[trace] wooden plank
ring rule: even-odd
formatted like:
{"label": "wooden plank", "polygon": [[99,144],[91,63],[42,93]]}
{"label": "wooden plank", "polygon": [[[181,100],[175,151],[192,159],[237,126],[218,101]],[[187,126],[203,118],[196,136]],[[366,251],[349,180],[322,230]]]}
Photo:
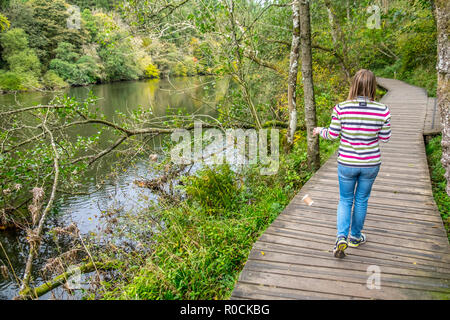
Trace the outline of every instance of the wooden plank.
{"label": "wooden plank", "polygon": [[389,287],[383,286],[378,290],[369,290],[365,284],[353,283],[335,280],[321,279],[305,277],[298,277],[291,274],[287,275],[283,274],[270,273],[263,271],[256,271],[250,270],[241,274],[241,278],[243,282],[253,283],[285,288],[318,292],[337,294],[344,296],[372,299],[431,299],[434,297],[431,292],[419,290],[410,290],[397,288],[393,289]]}
{"label": "wooden plank", "polygon": [[[384,273],[387,273],[400,276],[408,276],[422,278],[430,282],[443,283],[449,283],[450,277],[441,274],[430,270],[424,270],[417,268],[412,268],[401,263],[394,264],[384,263],[387,260],[377,260],[370,256],[349,255],[345,259],[330,259],[328,250],[318,250],[313,248],[294,245],[290,245],[279,243],[267,242],[263,240],[256,242],[254,248],[250,253],[249,258],[256,259],[256,256],[264,257],[276,254],[292,263],[301,261],[301,264],[313,266],[319,265],[334,267],[338,272],[340,268],[356,269],[365,268],[370,265],[378,265]],[[277,261],[283,261],[280,257]]]}
{"label": "wooden plank", "polygon": [[[430,213],[417,213],[407,214],[410,212],[402,210],[399,210],[395,208],[388,208],[372,205],[368,207],[367,213],[366,217],[376,217],[379,219],[384,219],[393,218],[404,219],[405,221],[419,223],[417,222],[429,223],[442,224],[442,220],[440,216],[437,216],[434,212]],[[315,203],[312,205],[316,208],[328,209],[331,212],[335,213],[337,209],[338,201],[332,202],[326,202],[324,201],[320,203]],[[290,206],[298,206],[300,210],[304,209],[306,205],[299,199],[291,201]]]}
{"label": "wooden plank", "polygon": [[[442,249],[441,245],[436,244],[435,250],[433,246],[422,246],[425,248],[415,248],[402,245],[397,245],[394,241],[390,243],[382,243],[383,239],[371,233],[367,237],[373,240],[364,244],[364,249],[360,253],[369,250],[376,252],[388,252],[387,256],[390,260],[394,255],[397,260],[399,257],[412,259],[412,263],[421,263],[425,265],[432,265],[438,267],[441,271],[450,273],[450,266],[448,262],[448,251]],[[328,246],[327,249],[331,252],[334,244],[335,232],[320,233],[314,228],[309,228],[306,226],[302,231],[300,228],[294,229],[281,228],[275,225],[273,225],[266,230],[265,234],[269,234],[282,237],[289,239],[294,243],[298,243],[302,241],[310,239],[313,237],[315,241]]]}
{"label": "wooden plank", "polygon": [[[373,228],[371,227],[379,228],[386,231],[398,232],[407,232],[430,238],[436,238],[445,243],[446,240],[442,238],[442,231],[439,224],[433,224],[430,226],[425,226],[408,221],[395,221],[387,219],[384,217],[380,219],[378,217],[370,215],[366,215],[365,224],[365,228]],[[288,219],[295,222],[302,223],[311,223],[315,222],[325,224],[336,225],[336,212],[312,210],[310,207],[309,210],[303,210],[300,212],[290,212],[289,215],[280,215],[279,219]]]}
{"label": "wooden plank", "polygon": [[[431,187],[429,184],[430,180],[428,172],[422,171],[418,172],[414,169],[415,170],[414,174],[406,173],[399,170],[391,170],[385,169],[386,164],[382,162],[382,167],[381,167],[375,183],[379,181],[392,180],[396,183],[401,183],[402,181],[415,182],[423,188]],[[311,179],[320,179],[321,177],[325,177],[333,179],[334,181],[338,181],[337,178],[338,171],[336,166],[331,165],[327,167],[327,171],[321,171],[314,175]]]}
{"label": "wooden plank", "polygon": [[[380,232],[379,229],[373,228],[365,228],[366,234],[371,243],[388,249],[392,246],[399,248],[404,248],[418,250],[432,254],[439,253],[449,253],[446,242],[424,237],[421,238],[417,235],[416,237],[403,235],[403,237],[398,235],[397,236],[392,232]],[[316,224],[298,223],[281,219],[278,219],[272,223],[273,228],[287,234],[295,235],[299,232],[306,233],[326,235],[332,238],[336,235],[336,229],[334,224],[330,225],[321,224],[321,225]],[[438,254],[436,258],[443,261],[450,262],[450,257]],[[450,272],[450,264],[446,263],[443,267],[448,267]]]}
{"label": "wooden plank", "polygon": [[[430,233],[425,233],[423,228],[414,227],[407,224],[397,224],[382,222],[384,221],[366,219],[364,230],[371,233],[376,234],[388,235],[393,237],[392,241],[396,238],[416,240],[420,239],[426,242],[434,243],[438,243],[446,247],[447,243],[446,239],[442,238],[442,234],[439,230],[431,229],[430,227]],[[308,211],[304,211],[301,216],[292,214],[279,216],[281,217],[277,220],[295,223],[297,224],[316,225],[325,226],[334,230],[336,227],[336,221],[335,217],[331,218],[330,215],[324,215],[320,216],[314,211],[314,218],[308,218]],[[422,233],[413,233],[418,229]],[[435,233],[431,233],[431,231],[435,231]]]}
{"label": "wooden plank", "polygon": [[[380,188],[375,184],[371,192],[371,196],[376,197],[380,197],[399,200],[408,200],[414,202],[429,202],[433,200],[433,196],[429,194],[427,195],[410,193],[402,192],[398,192],[386,190],[384,188]],[[326,193],[339,193],[339,185],[337,184],[334,185],[322,183],[319,185],[311,185],[302,192],[307,193],[313,191],[318,191]]]}
{"label": "wooden plank", "polygon": [[[436,207],[433,203],[431,198],[429,202],[419,202],[400,200],[391,197],[383,196],[378,194],[377,197],[370,197],[368,206],[374,205],[379,207],[388,209],[393,208],[402,208],[402,211],[407,211],[411,213],[421,213],[423,210],[427,213],[432,214],[436,211]],[[336,194],[313,190],[308,190],[307,193],[312,197],[314,201],[319,202],[326,202],[332,200],[338,202],[339,194],[335,193]]]}
{"label": "wooden plank", "polygon": [[[392,252],[387,251],[394,246],[381,250],[378,246],[368,243],[364,244],[365,248],[348,248],[346,251],[347,255],[345,261],[354,259],[361,262],[379,265],[385,265],[395,267],[414,269],[436,273],[440,273],[441,278],[450,279],[450,270],[436,265],[433,260],[426,260],[432,258],[437,258],[438,256],[434,254],[429,254],[418,251],[410,250],[406,250],[399,248]],[[277,244],[281,244],[306,249],[318,250],[327,254],[330,259],[335,258],[331,255],[335,237],[314,235],[314,241],[311,241],[312,237],[309,233],[305,233],[289,236],[285,233],[280,233],[273,229],[267,229],[265,233],[260,238],[261,241]]]}
{"label": "wooden plank", "polygon": [[[396,185],[392,183],[390,184],[386,182],[379,182],[377,176],[377,183],[373,184],[372,190],[379,191],[392,192],[399,195],[406,195],[410,194],[417,195],[423,195],[433,197],[431,189],[432,188],[426,189],[418,187],[412,187],[407,184],[400,186],[401,185]],[[329,187],[334,187],[338,189],[338,182],[334,179],[321,179],[321,185]]]}
{"label": "wooden plank", "polygon": [[278,287],[277,286],[275,291],[273,286],[257,285],[249,283],[243,281],[238,283],[238,284],[233,292],[231,299],[245,297],[249,299],[260,300],[331,300],[338,300],[349,299],[349,297],[344,297],[344,296],[325,293],[319,293],[311,291],[301,291]]}
{"label": "wooden plank", "polygon": [[[280,274],[294,275],[298,277],[309,277],[328,280],[335,280],[356,283],[366,285],[368,276],[367,273],[367,265],[365,270],[351,269],[347,268],[331,267],[323,266],[327,263],[323,260],[320,264],[311,266],[300,263],[290,263],[280,262],[281,258],[279,254],[268,252],[267,257],[259,255],[257,259],[249,258],[248,265],[248,270],[252,270],[256,271],[263,270]],[[380,281],[380,285],[397,288],[412,289],[447,293],[450,288],[450,284],[443,282],[429,281],[426,279],[415,277],[398,276],[384,273],[381,269],[382,275]],[[274,260],[269,260],[271,258]]]}

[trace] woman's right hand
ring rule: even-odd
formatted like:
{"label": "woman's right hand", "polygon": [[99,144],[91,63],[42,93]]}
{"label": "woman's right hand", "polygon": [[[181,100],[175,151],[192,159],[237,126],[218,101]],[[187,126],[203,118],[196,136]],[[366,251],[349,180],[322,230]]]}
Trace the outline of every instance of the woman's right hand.
{"label": "woman's right hand", "polygon": [[315,136],[320,133],[320,132],[322,128],[320,127],[315,127],[313,130],[313,136]]}

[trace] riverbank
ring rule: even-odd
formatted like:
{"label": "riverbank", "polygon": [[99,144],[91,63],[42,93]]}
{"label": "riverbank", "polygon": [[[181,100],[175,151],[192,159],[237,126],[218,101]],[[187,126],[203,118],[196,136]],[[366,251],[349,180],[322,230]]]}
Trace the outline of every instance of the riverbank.
{"label": "riverbank", "polygon": [[[132,162],[122,153],[120,158],[112,155],[106,156],[104,160],[88,169],[79,172],[76,176],[83,175],[83,180],[78,184],[71,183],[69,188],[60,187],[67,192],[58,194],[55,207],[45,228],[49,235],[42,242],[42,251],[35,264],[34,283],[37,287],[54,274],[43,276],[42,269],[50,259],[57,257],[62,253],[72,249],[70,242],[56,243],[50,231],[56,228],[62,228],[72,223],[76,224],[84,240],[88,237],[93,238],[92,242],[98,243],[99,233],[98,227],[103,227],[102,214],[108,210],[125,211],[131,215],[144,207],[143,198],[155,199],[152,190],[139,188],[133,182],[137,179],[152,179],[152,174],[147,163],[148,157],[134,157]],[[169,80],[124,81],[85,87],[71,87],[61,93],[81,103],[88,99],[91,92],[95,97],[95,109],[110,121],[120,119],[120,115],[127,115],[135,113],[141,109],[151,111],[152,117],[163,117],[168,114],[181,112],[191,114],[203,114],[212,117],[216,117],[215,104],[204,105],[198,101],[220,101],[228,89],[229,80],[210,77],[180,77]],[[0,248],[0,266],[7,266],[9,271],[8,278],[0,277],[0,299],[11,299],[17,295],[20,284],[14,276],[23,274],[25,266],[24,256],[27,252],[26,232],[22,230],[2,230],[2,212],[0,212],[0,241],[4,248]],[[36,169],[42,170],[43,158],[34,154],[28,157],[25,152],[38,152],[35,144],[31,144],[18,156],[12,157],[14,163],[9,165],[3,157],[0,178],[4,190],[10,188],[11,196],[15,196],[15,184],[21,185],[20,191],[26,200],[34,186],[21,174],[13,184],[8,184],[4,175],[15,176],[17,170],[24,166],[26,173]],[[0,95],[1,111],[47,104],[54,99],[56,94],[52,92],[24,92],[24,93]],[[90,139],[98,133],[99,128],[94,126],[73,128],[67,134],[73,139]],[[114,132],[104,131],[98,141],[97,148],[107,148],[111,140],[116,139]],[[162,138],[149,139],[144,152],[153,153],[161,148]],[[70,295],[61,295],[62,289],[54,292],[59,299],[70,299]],[[26,209],[29,203],[21,202],[28,219],[30,214]],[[61,182],[66,183],[74,176],[72,174]],[[50,145],[45,141],[40,148]],[[8,120],[1,123],[7,128]],[[50,294],[41,298],[48,299]]]}
{"label": "riverbank", "polygon": [[447,232],[448,238],[450,242],[450,198],[446,192],[446,180],[444,176],[445,170],[441,163],[442,152],[441,141],[441,135],[437,135],[428,142],[426,146],[426,151],[427,155],[430,174],[432,185],[432,189],[434,198],[437,205]]}
{"label": "riverbank", "polygon": [[73,88],[85,88],[93,86],[103,85],[132,82],[137,81],[170,81],[170,79],[180,80],[192,78],[210,77],[214,77],[217,75],[210,73],[206,74],[180,75],[169,76],[159,77],[147,77],[136,79],[129,79],[115,80],[95,83],[79,84],[73,85],[66,83],[62,86],[54,88],[42,89],[44,88],[32,88],[13,90],[2,90],[0,87],[0,95],[28,93],[38,92],[46,94],[56,94],[65,90],[69,90]]}
{"label": "riverbank", "polygon": [[[226,299],[230,296],[236,280],[245,263],[253,244],[283,209],[313,173],[307,170],[306,159],[306,146],[304,134],[300,133],[299,141],[290,153],[280,155],[280,166],[277,174],[270,176],[261,176],[257,167],[238,173],[231,171],[228,166],[202,169],[196,176],[188,178],[184,183],[188,198],[174,206],[169,206],[160,212],[159,217],[161,226],[155,234],[153,244],[148,255],[121,257],[115,273],[121,276],[113,278],[105,284],[106,290],[100,293],[104,299]],[[338,142],[321,141],[321,161],[324,162],[337,150]],[[118,257],[114,254],[109,259]]]}

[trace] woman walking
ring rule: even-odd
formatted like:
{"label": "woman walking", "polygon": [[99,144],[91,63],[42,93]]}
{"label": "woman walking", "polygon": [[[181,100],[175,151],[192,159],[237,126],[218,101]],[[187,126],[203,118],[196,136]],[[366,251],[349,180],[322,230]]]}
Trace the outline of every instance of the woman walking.
{"label": "woman walking", "polygon": [[331,125],[327,128],[314,128],[313,135],[319,134],[323,139],[336,139],[341,136],[338,157],[339,201],[337,212],[337,237],[333,253],[335,257],[341,258],[345,256],[345,250],[348,246],[357,247],[367,241],[366,235],[361,232],[363,228],[372,186],[379,171],[381,163],[381,156],[379,146],[379,141],[387,142],[391,137],[390,116],[389,108],[384,104],[374,101],[376,89],[376,78],[370,70],[361,69],[354,76],[347,100],[336,105],[333,109]]}

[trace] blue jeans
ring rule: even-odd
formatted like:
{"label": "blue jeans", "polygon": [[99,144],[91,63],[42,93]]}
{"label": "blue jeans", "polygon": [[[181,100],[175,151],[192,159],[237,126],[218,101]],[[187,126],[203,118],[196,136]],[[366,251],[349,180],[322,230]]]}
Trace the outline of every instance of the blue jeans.
{"label": "blue jeans", "polygon": [[[351,167],[338,164],[339,191],[340,193],[339,203],[337,213],[337,236],[343,236],[348,237],[351,222],[351,230],[350,235],[355,238],[360,238],[364,223],[367,210],[367,205],[373,184],[379,171],[380,166],[372,167]],[[352,213],[352,209],[354,203],[353,216]]]}

